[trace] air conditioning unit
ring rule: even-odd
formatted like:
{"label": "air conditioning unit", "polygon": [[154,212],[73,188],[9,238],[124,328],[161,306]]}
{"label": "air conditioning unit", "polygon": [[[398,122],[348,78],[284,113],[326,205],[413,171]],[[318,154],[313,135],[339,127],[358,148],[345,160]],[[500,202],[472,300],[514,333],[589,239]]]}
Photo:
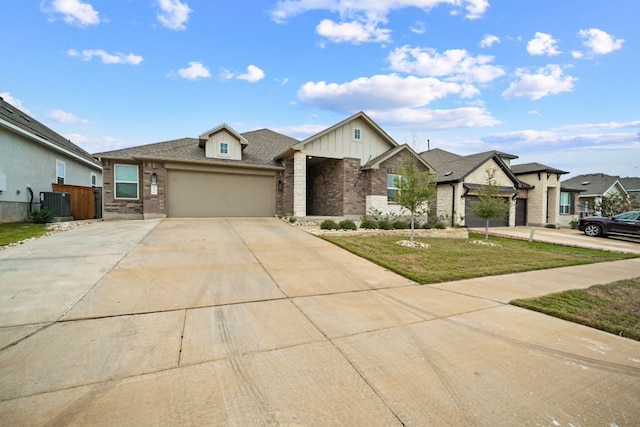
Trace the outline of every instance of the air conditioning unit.
{"label": "air conditioning unit", "polygon": [[71,200],[70,193],[62,192],[40,192],[40,199],[41,207],[45,207],[52,212],[53,212],[55,217],[71,217]]}

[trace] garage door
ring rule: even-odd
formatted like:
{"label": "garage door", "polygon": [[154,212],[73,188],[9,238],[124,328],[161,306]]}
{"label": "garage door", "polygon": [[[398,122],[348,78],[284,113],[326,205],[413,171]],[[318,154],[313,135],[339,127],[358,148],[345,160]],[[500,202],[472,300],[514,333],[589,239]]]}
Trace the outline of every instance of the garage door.
{"label": "garage door", "polygon": [[169,170],[168,175],[167,204],[169,217],[271,217],[275,215],[275,200],[276,196],[275,175],[255,175],[194,171]]}
{"label": "garage door", "polygon": [[[471,211],[471,206],[480,199],[476,196],[465,196],[465,223],[466,227],[471,228],[478,228],[486,226],[486,220],[475,215]],[[490,219],[489,224],[490,227],[505,227],[509,225],[509,221],[508,217],[505,219]]]}

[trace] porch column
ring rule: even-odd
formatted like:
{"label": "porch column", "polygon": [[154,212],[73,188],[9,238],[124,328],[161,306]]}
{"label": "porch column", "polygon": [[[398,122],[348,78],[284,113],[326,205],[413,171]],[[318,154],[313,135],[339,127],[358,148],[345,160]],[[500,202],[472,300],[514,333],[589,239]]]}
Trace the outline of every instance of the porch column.
{"label": "porch column", "polygon": [[306,154],[297,150],[294,154],[294,174],[293,197],[293,213],[296,218],[301,219],[306,218]]}

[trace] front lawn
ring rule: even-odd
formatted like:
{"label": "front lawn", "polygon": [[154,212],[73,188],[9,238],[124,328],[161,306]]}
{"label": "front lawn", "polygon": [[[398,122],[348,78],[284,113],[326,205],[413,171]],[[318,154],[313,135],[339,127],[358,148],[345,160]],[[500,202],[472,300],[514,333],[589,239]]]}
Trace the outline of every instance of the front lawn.
{"label": "front lawn", "polygon": [[488,241],[500,246],[490,247],[470,243],[475,240],[482,240],[484,236],[470,234],[470,239],[418,238],[414,240],[430,244],[430,248],[418,249],[401,246],[395,243],[402,238],[395,236],[384,237],[376,236],[357,236],[324,234],[322,238],[358,255],[419,283],[427,284],[485,276],[511,273],[632,258],[638,255],[617,253],[588,249],[559,246],[542,243],[493,237]]}
{"label": "front lawn", "polygon": [[513,300],[511,304],[540,312],[560,318],[640,341],[640,277],[632,279],[624,280],[605,285],[596,285],[586,289],[572,290],[531,299]]}
{"label": "front lawn", "polygon": [[35,237],[39,237],[45,234],[47,231],[45,224],[28,223],[0,223],[0,246],[6,245]]}

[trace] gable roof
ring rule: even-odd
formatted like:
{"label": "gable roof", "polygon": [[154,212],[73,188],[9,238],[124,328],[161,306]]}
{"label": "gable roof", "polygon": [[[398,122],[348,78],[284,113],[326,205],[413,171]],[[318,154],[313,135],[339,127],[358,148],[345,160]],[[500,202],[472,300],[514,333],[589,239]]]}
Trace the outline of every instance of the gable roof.
{"label": "gable roof", "polygon": [[587,174],[579,175],[575,177],[561,182],[561,188],[583,190],[581,196],[599,196],[605,194],[610,189],[617,184],[625,191],[625,190],[619,180],[619,176],[612,176],[601,173],[595,174]]}
{"label": "gable roof", "polygon": [[403,144],[395,147],[393,149],[389,150],[373,159],[369,160],[363,167],[363,169],[378,169],[381,163],[394,156],[398,153],[405,150],[407,151],[426,167],[427,167],[430,172],[435,172],[435,169],[429,165],[426,161],[407,144]]}
{"label": "gable roof", "polygon": [[0,96],[0,126],[13,132],[21,135],[31,140],[77,160],[90,167],[101,170],[101,166],[89,153],[19,109],[8,103]]}
{"label": "gable roof", "polygon": [[303,149],[305,145],[333,131],[358,118],[364,121],[392,147],[397,147],[399,144],[379,126],[367,115],[362,111],[357,113],[328,128],[301,141],[278,154],[275,158],[279,159],[290,154],[294,151],[298,151]]}
{"label": "gable roof", "polygon": [[519,188],[531,188],[528,184],[521,182],[503,161],[502,158],[507,158],[512,159],[518,157],[497,151],[491,151],[465,156],[459,156],[440,149],[426,151],[421,153],[420,156],[437,171],[437,183],[450,183],[462,181],[470,174],[482,165],[489,160],[493,159],[503,171],[514,183]]}
{"label": "gable roof", "polygon": [[619,180],[620,182],[627,192],[634,192],[632,193],[640,192],[640,178],[632,177],[629,177],[625,178],[620,178]]}
{"label": "gable roof", "polygon": [[277,153],[300,141],[267,129],[263,129],[237,134],[248,143],[243,153],[241,160],[206,158],[199,138],[184,138],[93,154],[97,158],[102,158],[128,160],[150,159],[169,161],[214,164],[240,165],[259,167],[273,167],[282,168],[280,162],[274,159]]}
{"label": "gable roof", "polygon": [[248,145],[248,141],[240,134],[235,131],[235,130],[225,123],[224,123],[208,131],[202,133],[199,137],[200,141],[199,144],[200,148],[205,146],[206,139],[213,135],[225,130],[239,140],[243,150]]}
{"label": "gable roof", "polygon": [[535,173],[542,172],[560,175],[570,173],[565,171],[554,168],[538,163],[532,162],[534,163],[529,163],[513,165],[510,167],[512,171],[515,175],[519,175]]}

